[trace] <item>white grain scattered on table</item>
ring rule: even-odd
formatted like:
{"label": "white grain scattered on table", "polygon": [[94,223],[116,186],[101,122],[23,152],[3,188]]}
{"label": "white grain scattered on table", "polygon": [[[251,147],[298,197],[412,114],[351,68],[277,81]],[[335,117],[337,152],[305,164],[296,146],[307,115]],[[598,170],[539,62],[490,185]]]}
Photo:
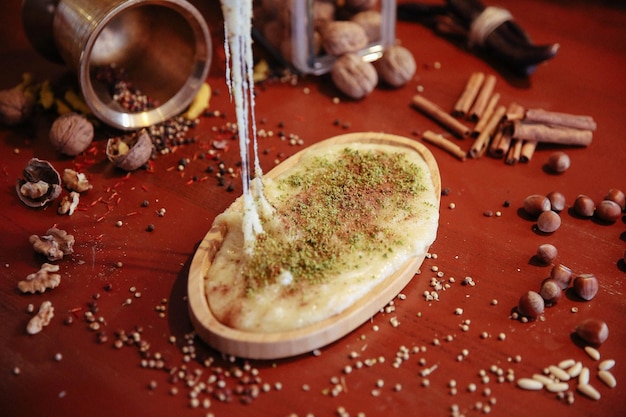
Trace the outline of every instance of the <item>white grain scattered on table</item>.
{"label": "white grain scattered on table", "polygon": [[599,351],[593,347],[591,346],[585,346],[584,350],[588,355],[588,356],[594,360],[599,360],[601,356]]}
{"label": "white grain scattered on table", "polygon": [[598,378],[605,384],[609,387],[611,388],[615,388],[617,384],[617,381],[615,377],[610,371],[602,370],[598,372]]}
{"label": "white grain scattered on table", "polygon": [[577,390],[582,394],[593,400],[598,400],[601,398],[601,394],[592,385],[588,384],[580,384],[577,386]]}
{"label": "white grain scattered on table", "polygon": [[535,379],[531,378],[521,378],[517,380],[517,386],[525,390],[539,390],[543,389],[544,385],[543,383]]}

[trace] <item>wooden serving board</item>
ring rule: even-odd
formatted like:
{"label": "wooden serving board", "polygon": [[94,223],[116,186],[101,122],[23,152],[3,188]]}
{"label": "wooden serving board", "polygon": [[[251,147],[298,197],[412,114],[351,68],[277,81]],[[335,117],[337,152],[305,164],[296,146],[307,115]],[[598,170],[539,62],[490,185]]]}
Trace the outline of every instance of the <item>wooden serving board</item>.
{"label": "wooden serving board", "polygon": [[[271,333],[256,333],[238,330],[223,324],[214,316],[209,306],[205,292],[205,281],[207,272],[215,255],[221,246],[226,231],[224,227],[213,227],[202,240],[192,260],[189,273],[188,286],[188,302],[191,319],[196,332],[204,341],[221,352],[239,357],[254,359],[278,359],[306,353],[336,341],[365,322],[382,308],[400,292],[418,271],[426,254],[408,260],[401,268],[378,285],[370,293],[339,314],[322,321],[297,330]],[[437,199],[441,189],[439,171],[435,159],[427,148],[420,143],[407,138],[383,133],[365,132],[346,134],[330,138],[313,145],[289,158],[264,175],[269,178],[275,178],[299,162],[300,154],[307,150],[337,144],[369,143],[390,145],[413,150],[421,155],[429,168]]]}

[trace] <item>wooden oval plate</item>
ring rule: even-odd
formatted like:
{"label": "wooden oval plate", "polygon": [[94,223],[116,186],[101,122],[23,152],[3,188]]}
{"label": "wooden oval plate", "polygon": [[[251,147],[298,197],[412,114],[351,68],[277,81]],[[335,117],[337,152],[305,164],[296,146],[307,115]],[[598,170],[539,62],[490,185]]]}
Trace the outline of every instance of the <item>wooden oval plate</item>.
{"label": "wooden oval plate", "polygon": [[[224,353],[250,359],[274,359],[290,357],[309,352],[338,340],[371,318],[403,289],[418,271],[426,254],[409,259],[402,267],[383,281],[366,296],[358,300],[351,306],[335,316],[302,328],[290,331],[270,333],[257,333],[238,330],[223,324],[214,316],[209,306],[205,292],[205,281],[207,272],[215,255],[220,247],[226,232],[223,227],[213,227],[202,240],[191,262],[188,283],[188,304],[192,323],[198,335],[211,346]],[[329,145],[361,143],[390,145],[409,149],[419,153],[427,164],[438,200],[441,188],[439,171],[435,159],[427,148],[419,142],[403,137],[383,133],[365,132],[347,134],[330,138],[309,147],[305,150]],[[297,163],[303,149],[264,175],[270,178],[276,177]]]}

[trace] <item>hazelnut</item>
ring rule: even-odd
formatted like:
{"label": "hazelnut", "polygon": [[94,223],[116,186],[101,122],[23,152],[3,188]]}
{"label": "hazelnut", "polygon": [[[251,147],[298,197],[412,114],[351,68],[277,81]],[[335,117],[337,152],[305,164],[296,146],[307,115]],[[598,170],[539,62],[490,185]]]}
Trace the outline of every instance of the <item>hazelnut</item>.
{"label": "hazelnut", "polygon": [[553,262],[556,258],[558,254],[558,250],[554,245],[550,244],[542,244],[537,248],[536,257],[545,264],[549,264]]}
{"label": "hazelnut", "polygon": [[146,130],[143,129],[136,134],[128,135],[124,137],[116,137],[108,139],[106,150],[107,158],[117,167],[126,171],[133,171],[146,164],[152,155],[153,147],[151,138]]}
{"label": "hazelnut", "polygon": [[554,191],[547,194],[547,198],[549,199],[551,205],[551,209],[556,212],[559,212],[564,210],[566,205],[566,201],[565,196],[560,192]]}
{"label": "hazelnut", "polygon": [[579,195],[575,200],[573,206],[574,212],[580,216],[585,217],[589,217],[593,216],[595,209],[595,204],[593,200],[589,197],[585,195]]}
{"label": "hazelnut", "polygon": [[35,101],[33,95],[18,87],[15,87],[10,89],[0,91],[0,123],[9,126],[17,125],[27,120],[30,116],[34,107]]}
{"label": "hazelnut", "polygon": [[94,129],[92,123],[88,121],[86,117],[76,113],[67,113],[57,118],[53,123],[50,129],[49,138],[54,148],[64,154],[70,156],[76,156],[88,148],[92,141],[94,136]]}
{"label": "hazelnut", "polygon": [[381,58],[374,64],[380,78],[392,87],[400,87],[408,82],[414,76],[417,67],[413,56],[409,50],[401,46],[396,45],[385,49]]}
{"label": "hazelnut", "polygon": [[611,200],[604,200],[599,203],[595,209],[595,215],[600,219],[608,223],[612,223],[618,220],[622,213],[621,207],[615,202]]}
{"label": "hazelnut", "polygon": [[532,291],[528,291],[520,297],[518,305],[518,310],[521,315],[529,318],[534,319],[538,317],[543,313],[545,305],[544,300],[539,293]]}
{"label": "hazelnut", "polygon": [[613,201],[619,205],[622,211],[626,208],[626,197],[623,191],[613,188],[608,191],[608,192],[604,199],[607,200]]}
{"label": "hazelnut", "polygon": [[547,233],[551,233],[555,231],[560,227],[561,223],[561,219],[558,213],[551,210],[541,212],[537,220],[537,228],[542,232]]}
{"label": "hazelnut", "polygon": [[534,217],[545,211],[551,210],[550,200],[545,196],[537,194],[527,196],[524,200],[523,205],[525,212]]}
{"label": "hazelnut", "polygon": [[595,297],[599,290],[599,284],[597,279],[595,275],[591,274],[579,274],[574,278],[573,283],[573,288],[576,294],[583,299],[587,301],[591,300]]}
{"label": "hazelnut", "polygon": [[562,264],[558,264],[553,267],[550,274],[550,277],[559,284],[562,290],[568,288],[571,282],[572,274],[571,269],[566,266]]}
{"label": "hazelnut", "polygon": [[563,290],[560,283],[555,280],[551,278],[547,278],[542,282],[539,293],[544,300],[546,306],[551,306],[557,303],[560,299],[562,295]]}
{"label": "hazelnut", "polygon": [[336,87],[345,94],[354,99],[360,99],[371,93],[378,83],[378,76],[374,67],[371,63],[366,62],[356,54],[344,54],[336,60],[331,69],[331,77]]}
{"label": "hazelnut", "polygon": [[570,166],[570,158],[566,153],[558,151],[560,152],[555,152],[550,155],[548,159],[547,165],[550,170],[555,173],[562,173],[566,171]]}
{"label": "hazelnut", "polygon": [[586,319],[577,325],[575,329],[575,334],[580,337],[584,341],[593,345],[599,345],[606,341],[609,335],[609,330],[607,324],[602,320],[590,318],[591,319]]}

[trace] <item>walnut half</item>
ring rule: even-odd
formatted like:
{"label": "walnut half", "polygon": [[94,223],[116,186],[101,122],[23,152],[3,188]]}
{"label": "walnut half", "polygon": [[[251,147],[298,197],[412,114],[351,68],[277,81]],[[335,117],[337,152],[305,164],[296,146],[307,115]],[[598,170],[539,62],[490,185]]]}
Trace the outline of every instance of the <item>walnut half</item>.
{"label": "walnut half", "polygon": [[36,334],[40,332],[43,328],[49,324],[51,320],[54,316],[54,308],[50,301],[44,301],[40,306],[37,314],[31,318],[27,325],[26,330],[28,334]]}
{"label": "walnut half", "polygon": [[60,274],[56,274],[59,270],[59,266],[47,263],[44,263],[39,271],[28,275],[25,280],[20,281],[18,284],[18,289],[23,293],[29,293],[33,294],[37,292],[42,293],[49,289],[54,289],[60,284],[61,278]]}
{"label": "walnut half", "polygon": [[73,253],[73,247],[75,240],[73,236],[62,230],[56,228],[52,228],[47,231],[45,236],[40,237],[36,235],[31,235],[29,240],[35,251],[44,255],[48,258],[49,261],[56,261],[62,259],[64,255],[67,255]]}

